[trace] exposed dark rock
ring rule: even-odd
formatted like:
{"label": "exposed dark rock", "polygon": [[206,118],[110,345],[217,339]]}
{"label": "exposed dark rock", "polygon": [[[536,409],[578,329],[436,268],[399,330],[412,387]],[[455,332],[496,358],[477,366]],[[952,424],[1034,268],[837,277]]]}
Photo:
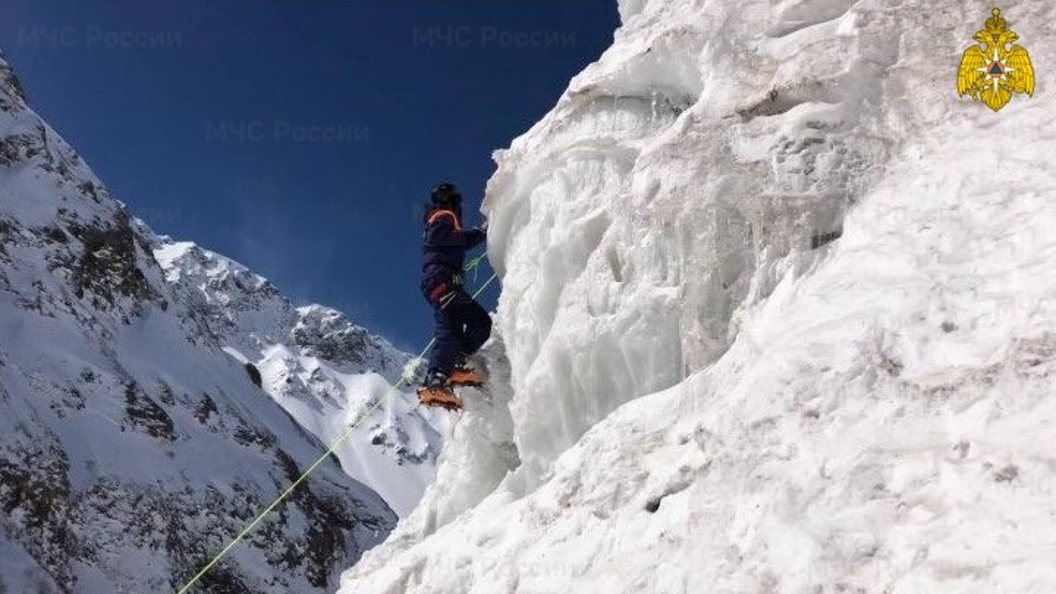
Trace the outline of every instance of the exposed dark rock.
{"label": "exposed dark rock", "polygon": [[237,428],[233,435],[234,440],[238,443],[244,446],[258,446],[265,451],[272,448],[275,442],[275,436],[265,431],[256,429],[244,425]]}
{"label": "exposed dark rock", "polygon": [[60,244],[64,244],[68,243],[69,239],[68,235],[58,226],[46,228],[43,232],[43,236],[51,243]]}
{"label": "exposed dark rock", "polygon": [[64,393],[62,398],[52,402],[49,407],[62,419],[68,414],[68,411],[79,411],[85,409],[85,399],[81,391],[75,387],[68,387]]}
{"label": "exposed dark rock", "polygon": [[[326,587],[330,576],[330,569],[336,560],[344,558],[346,551],[346,541],[341,532],[355,528],[355,516],[347,512],[340,501],[319,496],[306,482],[291,496],[308,519],[307,542],[308,546],[306,551],[298,553],[285,561],[299,565],[304,564],[309,583],[317,587]],[[301,470],[289,455],[279,448],[276,453],[277,464],[281,467],[291,484],[301,476]],[[374,525],[372,521],[363,522],[373,529],[384,530],[386,526]],[[353,557],[357,559],[362,554],[362,550],[354,550]]]}
{"label": "exposed dark rock", "polygon": [[203,394],[202,398],[196,406],[193,414],[200,423],[205,424],[208,422],[212,415],[217,414],[218,410],[214,401],[208,394]]}
{"label": "exposed dark rock", "polygon": [[176,405],[176,400],[172,388],[168,384],[162,383],[160,387],[160,394],[159,398],[164,405],[172,407]]}
{"label": "exposed dark rock", "polygon": [[436,459],[437,454],[431,447],[417,452],[408,446],[411,440],[409,435],[399,427],[395,427],[393,434],[383,431],[374,434],[371,439],[372,444],[392,451],[401,465],[405,463],[416,465],[427,463]]}
{"label": "exposed dark rock", "polygon": [[246,362],[244,366],[246,372],[253,384],[260,388],[262,387],[262,378],[261,374],[259,370],[254,364],[250,362]]}
{"label": "exposed dark rock", "polygon": [[[161,301],[160,296],[150,284],[139,267],[136,241],[127,214],[119,210],[109,227],[84,227],[71,224],[70,231],[83,245],[83,251],[74,266],[72,280],[76,295],[81,299],[89,292],[103,300],[112,308],[118,296],[130,297],[138,301]],[[97,300],[92,299],[97,306],[103,305]]]}
{"label": "exposed dark rock", "polygon": [[0,259],[6,260],[9,256],[7,246],[13,243],[16,231],[16,227],[10,222],[0,218]]}
{"label": "exposed dark rock", "polygon": [[95,183],[90,180],[86,180],[78,185],[79,191],[84,195],[91,198],[92,201],[96,203],[101,203],[101,199],[100,194]]}
{"label": "exposed dark rock", "polygon": [[0,88],[4,92],[0,92],[0,111],[8,111],[16,107],[21,107],[25,105],[26,99],[23,88],[18,78],[13,71],[2,52],[0,52]]}
{"label": "exposed dark rock", "polygon": [[153,437],[170,441],[174,441],[176,437],[172,420],[163,408],[156,403],[148,396],[141,391],[135,383],[126,384],[125,395],[125,413],[132,425],[143,430]]}
{"label": "exposed dark rock", "polygon": [[71,564],[75,547],[74,538],[69,528],[70,503],[69,464],[65,453],[53,443],[31,444],[9,444],[0,455],[0,506],[5,517],[18,517],[13,534],[39,564],[62,588],[69,589],[73,584]]}
{"label": "exposed dark rock", "polygon": [[[77,497],[71,520],[93,534],[104,531],[106,524],[120,521],[124,530],[111,538],[125,546],[162,551],[174,570],[169,583],[136,584],[140,591],[176,591],[195,575],[270,501],[252,494],[257,488],[236,481],[223,491],[209,486],[201,494],[189,488],[172,493],[160,488],[133,488],[110,481],[102,481]],[[283,570],[270,581],[272,589],[260,589],[228,558],[206,573],[195,587],[194,592],[253,594],[266,591],[292,591],[284,576],[304,576],[316,587],[325,588],[346,558],[346,535],[361,523],[370,529],[376,528],[371,520],[363,520],[355,499],[333,500],[317,496],[309,485],[304,485],[258,527],[240,546],[255,548],[268,563]],[[82,545],[73,552],[78,560],[95,565],[112,563],[106,556],[105,547],[114,543],[103,539],[103,549]],[[276,460],[280,476],[288,480],[290,473],[299,471],[296,464],[283,453]],[[306,531],[292,531],[290,519],[293,508],[309,523]],[[387,531],[393,526],[391,520],[377,523],[376,530]]]}
{"label": "exposed dark rock", "polygon": [[0,167],[9,167],[35,154],[35,139],[32,135],[24,134],[15,134],[0,139]]}
{"label": "exposed dark rock", "polygon": [[375,337],[361,327],[351,324],[344,316],[333,311],[323,310],[310,312],[293,330],[292,337],[295,344],[305,349],[306,354],[337,363],[361,364],[365,362],[369,353],[381,349]]}

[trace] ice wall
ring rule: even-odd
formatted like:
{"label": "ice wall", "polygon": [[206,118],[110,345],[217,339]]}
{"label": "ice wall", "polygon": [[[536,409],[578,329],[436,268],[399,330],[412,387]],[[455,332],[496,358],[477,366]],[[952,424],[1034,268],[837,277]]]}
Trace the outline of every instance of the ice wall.
{"label": "ice wall", "polygon": [[628,22],[602,60],[577,76],[552,113],[497,156],[499,170],[490,182],[485,209],[495,230],[489,245],[492,261],[504,275],[498,322],[512,363],[516,441],[530,482],[596,422],[627,400],[674,385],[724,353],[737,331],[736,310],[745,303],[765,298],[789,264],[789,255],[811,251],[840,235],[844,212],[875,180],[895,139],[883,134],[883,69],[896,63],[900,52],[896,21],[883,10],[867,10],[862,3],[821,3],[627,3],[621,7]]}
{"label": "ice wall", "polygon": [[[1050,561],[1056,548],[1043,520],[1056,513],[1051,463],[1056,451],[1043,436],[1056,417],[1051,391],[1056,330],[1053,224],[1056,178],[1046,148],[1056,135],[1051,86],[1042,79],[1035,99],[1018,99],[999,115],[955,95],[954,79],[958,58],[993,7],[981,2],[820,0],[741,2],[622,1],[623,26],[603,58],[575,78],[552,112],[498,156],[499,170],[489,184],[490,254],[504,282],[496,323],[509,360],[508,420],[489,409],[469,410],[465,420],[506,431],[521,464],[509,474],[469,463],[469,450],[503,442],[499,431],[483,441],[457,431],[441,461],[440,476],[415,514],[343,577],[343,592],[776,592],[785,593],[1050,592],[1056,584]],[[1055,5],[1031,1],[1006,13],[1037,63],[1056,63]],[[446,496],[485,484],[496,488],[476,502]]]}

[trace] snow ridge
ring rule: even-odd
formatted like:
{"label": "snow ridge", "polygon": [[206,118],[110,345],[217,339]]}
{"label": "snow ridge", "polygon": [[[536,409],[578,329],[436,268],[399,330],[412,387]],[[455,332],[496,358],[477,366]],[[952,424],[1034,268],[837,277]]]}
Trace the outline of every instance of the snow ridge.
{"label": "snow ridge", "polygon": [[188,242],[174,242],[166,237],[156,237],[154,253],[169,283],[208,325],[206,331],[223,345],[224,350],[239,362],[258,370],[262,388],[306,429],[326,444],[335,443],[352,423],[361,428],[335,452],[344,470],[352,477],[372,487],[400,516],[409,513],[435,475],[435,464],[450,422],[446,414],[418,409],[415,393],[398,391],[366,420],[359,418],[396,384],[410,358],[383,339],[348,321],[342,313],[321,305],[294,306],[270,282],[230,259]]}
{"label": "snow ridge", "polygon": [[[326,449],[329,426],[342,424],[362,406],[351,398],[373,398],[406,358],[387,343],[323,307],[293,308],[270,283],[219,255],[157,236],[113,198],[76,152],[29,108],[11,68],[0,55],[0,346],[0,541],[0,592],[173,592]],[[431,473],[439,435],[401,399],[364,423],[364,431],[330,464],[325,464],[199,584],[204,592],[330,592],[337,586],[335,570],[353,563],[392,529],[398,517],[375,491],[345,473],[379,483],[388,493],[406,487],[398,504],[408,508]],[[245,362],[254,362],[260,387]]]}

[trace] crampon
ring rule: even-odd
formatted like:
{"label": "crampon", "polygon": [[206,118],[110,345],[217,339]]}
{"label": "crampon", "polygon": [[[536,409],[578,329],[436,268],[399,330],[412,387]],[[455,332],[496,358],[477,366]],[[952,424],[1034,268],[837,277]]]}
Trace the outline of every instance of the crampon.
{"label": "crampon", "polygon": [[444,408],[448,410],[461,410],[463,404],[461,398],[448,387],[437,387],[421,386],[417,390],[420,405],[425,406],[432,406]]}
{"label": "crampon", "polygon": [[448,378],[448,383],[453,386],[479,387],[483,385],[483,379],[479,373],[475,370],[470,368],[455,368]]}

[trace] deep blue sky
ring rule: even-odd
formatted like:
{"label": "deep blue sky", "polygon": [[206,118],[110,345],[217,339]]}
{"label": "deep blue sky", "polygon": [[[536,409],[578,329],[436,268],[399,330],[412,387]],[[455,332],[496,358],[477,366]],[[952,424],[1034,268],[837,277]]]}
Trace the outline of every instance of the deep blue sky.
{"label": "deep blue sky", "polygon": [[[159,232],[198,243],[240,261],[270,279],[299,303],[318,302],[336,307],[408,350],[417,350],[430,333],[431,314],[417,292],[422,208],[429,186],[449,178],[464,188],[468,223],[480,223],[479,198],[494,167],[489,155],[523,132],[551,108],[570,78],[608,47],[618,20],[614,0],[535,0],[531,2],[359,0],[178,0],[87,2],[83,0],[6,0],[0,31],[0,45],[19,74],[32,106],[75,146],[117,197]],[[295,137],[295,128],[330,136]],[[496,293],[484,300],[493,308]]]}

